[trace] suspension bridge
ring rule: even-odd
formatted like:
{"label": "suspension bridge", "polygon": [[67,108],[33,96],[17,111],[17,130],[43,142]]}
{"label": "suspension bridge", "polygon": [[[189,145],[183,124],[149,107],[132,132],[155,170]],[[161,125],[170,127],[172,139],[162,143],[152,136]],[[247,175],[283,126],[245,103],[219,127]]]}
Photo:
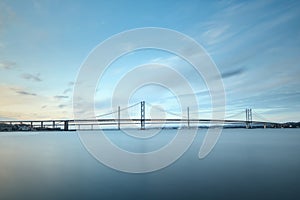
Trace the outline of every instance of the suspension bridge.
{"label": "suspension bridge", "polygon": [[20,120],[0,121],[2,131],[13,131],[15,126],[15,130],[23,131],[28,130],[61,130],[65,131],[86,130],[109,129],[135,128],[143,130],[147,128],[204,128],[220,126],[227,128],[278,128],[282,127],[282,123],[272,122],[260,114],[249,108],[229,116],[226,116],[225,119],[207,119],[199,117],[200,113],[197,111],[191,112],[188,106],[185,111],[177,112],[166,110],[159,106],[142,101],[123,108],[119,106],[113,111],[101,114],[92,118],[64,120],[66,119],[52,120]]}

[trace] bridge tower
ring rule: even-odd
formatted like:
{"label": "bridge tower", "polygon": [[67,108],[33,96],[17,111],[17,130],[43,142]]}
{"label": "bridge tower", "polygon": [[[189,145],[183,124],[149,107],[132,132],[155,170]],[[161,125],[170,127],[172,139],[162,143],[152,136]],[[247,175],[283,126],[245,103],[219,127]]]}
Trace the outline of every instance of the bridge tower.
{"label": "bridge tower", "polygon": [[120,106],[118,106],[118,130],[120,130]]}
{"label": "bridge tower", "polygon": [[189,107],[187,107],[187,119],[188,123],[186,124],[188,124],[188,128],[190,128],[190,116]]}
{"label": "bridge tower", "polygon": [[141,104],[141,130],[145,130],[145,101],[142,101]]}
{"label": "bridge tower", "polygon": [[247,129],[252,127],[252,109],[248,109],[247,107],[246,112],[246,127]]}

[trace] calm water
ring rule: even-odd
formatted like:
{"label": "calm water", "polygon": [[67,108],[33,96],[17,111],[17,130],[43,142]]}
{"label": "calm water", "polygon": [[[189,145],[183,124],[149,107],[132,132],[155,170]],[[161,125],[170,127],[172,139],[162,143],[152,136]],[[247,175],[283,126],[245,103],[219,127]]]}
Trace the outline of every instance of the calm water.
{"label": "calm water", "polygon": [[[200,130],[190,149],[177,161],[167,168],[152,173],[142,174],[129,174],[116,171],[104,166],[92,157],[81,144],[80,140],[75,132],[5,133],[0,133],[0,199],[107,199],[201,199],[300,199],[300,129],[258,129],[254,130],[238,129],[226,129],[212,152],[203,161],[197,158],[198,152],[206,130]],[[109,135],[114,142],[122,144],[124,138],[116,131],[110,131]],[[174,136],[175,130],[165,130],[160,136],[162,141],[168,140]],[[133,142],[126,142],[125,146],[134,152],[140,144]],[[150,147],[156,148],[162,145],[157,141],[152,141]]]}

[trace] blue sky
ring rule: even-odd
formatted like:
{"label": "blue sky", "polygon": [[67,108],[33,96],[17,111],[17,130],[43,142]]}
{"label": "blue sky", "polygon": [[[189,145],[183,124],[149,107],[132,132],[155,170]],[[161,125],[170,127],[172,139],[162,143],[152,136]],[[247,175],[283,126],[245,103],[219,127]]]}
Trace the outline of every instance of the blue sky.
{"label": "blue sky", "polygon": [[[73,86],[81,65],[90,52],[94,48],[101,42],[113,35],[133,28],[152,27],[160,27],[176,30],[193,38],[204,47],[222,74],[226,95],[226,105],[227,115],[239,113],[246,108],[251,108],[266,118],[275,121],[300,121],[299,117],[300,83],[299,75],[300,69],[300,1],[169,1],[86,1],[30,0],[26,1],[2,0],[0,6],[0,119],[33,119],[72,118],[72,96]],[[170,65],[179,70],[188,77],[196,92],[198,92],[199,109],[203,116],[209,116],[210,108],[210,96],[202,80],[198,80],[190,73],[188,64],[169,53],[152,50],[147,50],[132,53],[114,62],[101,84],[106,90],[96,94],[95,101],[99,113],[105,112],[107,102],[115,85],[121,77],[133,67],[155,61],[164,64]],[[174,109],[174,100],[169,98],[170,92],[158,87],[145,87],[132,96],[131,102],[137,102],[141,100],[157,104],[169,110]]]}

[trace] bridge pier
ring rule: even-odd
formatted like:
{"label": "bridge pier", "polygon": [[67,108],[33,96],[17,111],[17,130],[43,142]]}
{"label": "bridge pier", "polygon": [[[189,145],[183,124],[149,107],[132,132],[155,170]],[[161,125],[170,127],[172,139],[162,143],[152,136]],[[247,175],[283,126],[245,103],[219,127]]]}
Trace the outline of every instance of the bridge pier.
{"label": "bridge pier", "polygon": [[64,131],[68,131],[69,130],[68,125],[68,121],[64,121]]}

